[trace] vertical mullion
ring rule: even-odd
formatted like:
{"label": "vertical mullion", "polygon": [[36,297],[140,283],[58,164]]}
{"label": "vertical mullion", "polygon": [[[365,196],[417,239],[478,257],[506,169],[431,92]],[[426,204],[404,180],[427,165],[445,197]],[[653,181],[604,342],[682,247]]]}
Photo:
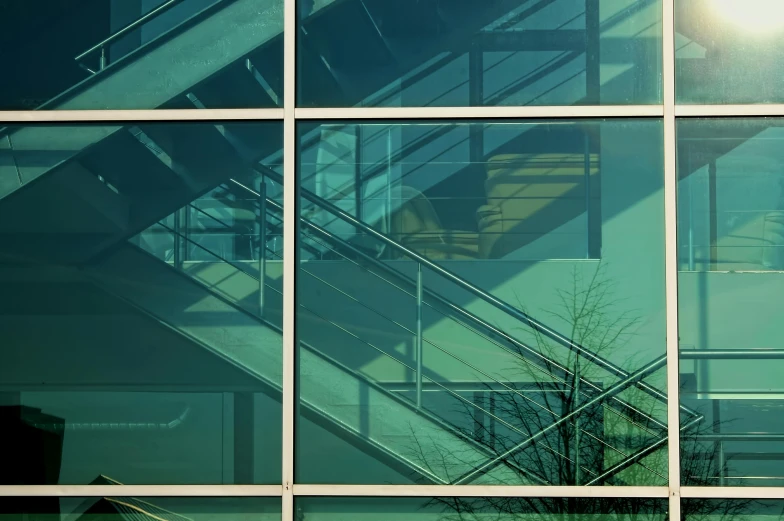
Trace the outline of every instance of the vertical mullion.
{"label": "vertical mullion", "polygon": [[283,126],[284,160],[284,224],[283,315],[282,420],[282,521],[294,521],[293,487],[294,475],[294,438],[296,333],[295,324],[296,305],[295,292],[296,261],[297,257],[297,216],[296,137],[295,106],[296,100],[296,0],[284,0],[284,122]]}
{"label": "vertical mullion", "polygon": [[680,453],[678,341],[677,235],[677,194],[675,112],[675,55],[674,0],[663,0],[662,9],[662,68],[664,115],[664,148],[665,250],[666,339],[668,404],[668,465],[669,487],[669,520],[680,521]]}

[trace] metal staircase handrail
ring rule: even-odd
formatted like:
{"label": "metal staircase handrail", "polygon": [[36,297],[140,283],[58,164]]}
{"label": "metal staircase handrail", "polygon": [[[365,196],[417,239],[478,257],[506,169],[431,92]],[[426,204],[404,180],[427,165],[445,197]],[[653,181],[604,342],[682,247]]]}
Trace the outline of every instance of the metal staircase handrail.
{"label": "metal staircase handrail", "polygon": [[[191,333],[171,324],[154,313],[141,306],[127,297],[120,294],[101,283],[100,278],[90,275],[91,280],[101,289],[172,332],[183,336],[192,342],[206,350],[214,353],[230,364],[263,381],[276,390],[281,390],[281,386],[266,377],[248,369],[223,355],[207,343]],[[382,451],[389,456],[400,461],[409,468],[416,467],[416,470],[435,482],[447,483],[427,469],[409,462],[399,457],[394,453],[379,445],[370,438],[363,439],[375,448]],[[231,306],[239,312],[252,317],[263,325],[281,334],[282,328],[270,321],[252,313],[215,292],[210,292],[217,298]],[[327,418],[334,424],[354,434],[359,434],[343,422],[333,417],[327,412],[303,400],[304,405],[318,414]],[[314,349],[305,342],[299,342],[325,360],[358,377],[356,372]],[[210,291],[205,285],[178,269],[174,269],[175,273],[182,275],[188,281]],[[401,402],[402,399],[378,386],[374,382],[366,381],[366,383],[384,392],[393,399]],[[136,250],[153,257],[149,252],[134,244],[124,243]],[[432,420],[442,423],[435,415],[426,414]],[[466,439],[460,432],[454,430],[454,433]]]}
{"label": "metal staircase handrail", "polygon": [[[392,392],[373,382],[363,377],[358,373],[328,355],[300,340],[305,347],[327,361],[358,378],[371,385],[403,404],[417,409],[419,415],[423,415],[443,428],[466,440],[471,440],[453,426],[438,416],[424,409],[418,408],[406,400],[397,396]],[[195,279],[186,272],[175,268],[176,271],[184,276],[193,283],[203,287],[213,295],[234,308],[260,321],[265,325],[279,332],[283,331],[279,327],[265,318],[246,309],[238,303],[234,302],[214,291],[210,287]],[[157,222],[158,226],[203,250],[222,262],[253,279],[261,282],[254,274],[245,270],[233,262],[226,259],[190,238],[185,237],[162,222]],[[300,304],[301,307],[314,315],[354,337],[378,351],[383,355],[394,360],[408,370],[415,371],[415,368],[385,352],[367,341],[361,339],[341,326]],[[432,383],[461,400],[480,410],[485,414],[521,434],[525,434],[493,413],[459,395],[441,383],[431,379]],[[531,478],[542,481],[540,477],[510,462],[515,469]],[[424,472],[422,468],[417,466],[418,470],[430,475],[431,479],[449,484],[431,472]],[[331,420],[340,423],[340,421],[335,419],[326,411],[320,412]],[[272,291],[282,295],[280,290],[265,283]],[[147,251],[135,245],[130,245],[140,250],[149,255]],[[493,379],[494,382],[506,387],[502,382]],[[547,411],[555,415],[554,411]],[[273,255],[279,255],[273,251]],[[605,442],[608,447],[612,447]],[[489,375],[485,376],[492,379]]]}
{"label": "metal staircase handrail", "polygon": [[[262,283],[261,279],[232,261],[226,259],[203,245],[175,230],[162,222],[156,224],[171,234],[206,252],[217,260],[228,265],[257,282]],[[545,411],[557,417],[555,412],[543,405],[537,403],[514,388],[494,378],[485,372],[453,354],[430,340],[425,341],[431,345],[456,360],[476,371],[508,391],[517,394],[522,398],[532,402]],[[344,327],[325,317],[302,304],[299,306],[338,329],[364,343],[378,352],[382,355],[394,360],[410,371],[416,372],[417,368],[409,365],[369,342],[359,337]],[[425,376],[434,384],[463,401],[480,410],[485,414],[519,434],[527,434],[480,406],[466,399],[432,378]],[[357,303],[408,332],[414,334],[412,330],[363,303],[357,299],[352,297],[316,275],[305,272],[349,298],[353,298]],[[282,294],[278,289],[265,283],[265,285],[278,294]],[[617,450],[608,443],[600,439],[601,443],[612,449]],[[273,255],[282,260],[281,256],[276,252],[269,250]]]}
{"label": "metal staircase handrail", "polygon": [[573,418],[586,409],[600,403],[604,400],[626,390],[628,386],[640,381],[665,365],[667,361],[667,355],[664,354],[611,386],[562,417],[557,421],[542,429],[523,441],[456,480],[454,484],[463,484],[480,474],[486,472],[502,462],[508,457],[534,443],[540,438],[567,421]]}
{"label": "metal staircase handrail", "polygon": [[[650,446],[643,449],[637,453],[629,455],[620,450],[601,438],[595,438],[599,443],[620,454],[623,458],[620,463],[629,462],[624,468],[639,461],[641,452],[649,453],[654,451],[661,446],[661,438]],[[310,228],[336,242],[372,263],[379,262],[339,238],[333,236],[325,230],[303,218],[299,219]],[[193,242],[198,247],[209,253],[213,256],[252,278],[260,281],[254,274],[243,269],[230,261],[223,258],[218,254],[211,251],[205,247],[186,237],[162,223],[158,224],[163,227],[171,233],[180,236],[184,241]],[[334,326],[379,352],[383,355],[389,357],[389,354],[330,320],[303,305],[300,305],[306,310],[328,323]],[[431,379],[434,384],[457,397],[459,400],[464,401],[477,408],[487,415],[508,426],[511,430],[519,432],[521,434],[525,434],[496,416],[491,412],[472,402],[468,402],[465,398],[454,393],[448,388],[436,381]],[[363,306],[409,332],[415,334],[410,329],[384,315],[377,310],[369,307],[360,301],[353,299],[358,303]],[[632,419],[622,415],[620,412],[610,408],[609,410],[618,415],[631,424],[651,434],[658,434],[652,432],[646,427],[637,423]],[[429,344],[442,351],[446,354],[456,359],[462,363],[467,364],[464,360],[456,357],[453,354],[429,340],[424,340]],[[304,271],[321,282],[333,288],[349,298],[354,298],[335,287],[330,283],[307,271]],[[636,413],[645,416],[645,414],[636,409],[632,406],[624,402],[615,396],[610,399],[617,401],[622,406],[631,409]],[[269,208],[273,208],[277,211],[282,211],[282,207],[277,201],[267,198],[266,202]],[[511,391],[519,393],[505,384],[493,378],[477,368],[473,368],[486,376],[486,377]],[[560,381],[568,386],[568,382],[562,379],[542,368],[538,369],[549,377]],[[260,195],[251,189],[235,180],[231,181],[238,186],[260,197]],[[382,264],[386,271],[397,277],[402,276],[398,272]],[[602,390],[600,388],[588,380],[581,378],[582,381],[593,386],[598,391]],[[444,301],[452,307],[456,306],[438,295],[434,293],[433,296]],[[416,369],[399,360],[395,360],[411,370],[416,372]],[[228,228],[228,224],[224,223],[214,216],[209,216]],[[655,470],[641,464],[647,471],[657,474]],[[508,349],[489,338],[487,339],[503,349]],[[355,261],[341,254],[339,254],[349,261],[359,266]],[[554,412],[546,407],[540,406],[549,413],[554,414]],[[281,294],[279,290],[271,286],[269,286],[274,292]],[[275,252],[271,250],[272,254],[281,259],[283,259]],[[650,421],[657,422],[656,418],[647,417]],[[583,469],[589,473],[595,475],[590,469]],[[596,476],[591,482],[595,482],[600,476]],[[520,356],[519,353],[512,352],[515,356]],[[524,399],[531,400],[528,397],[521,395]],[[590,435],[587,431],[583,431],[585,434]],[[279,220],[280,216],[274,215]],[[556,454],[562,457],[564,455]],[[466,327],[471,327],[463,324]]]}
{"label": "metal staircase handrail", "polygon": [[[574,417],[589,406],[600,405],[605,398],[609,398],[614,399],[616,395],[623,391],[628,384],[626,380],[615,384],[598,395],[593,396],[590,400],[567,415],[561,418],[544,429],[539,433],[518,445],[516,449],[511,449],[512,452],[516,452],[542,435],[548,432],[568,419]],[[651,453],[658,449],[664,442],[660,439],[655,441],[650,445],[631,455],[627,455],[605,441],[600,439],[599,442],[611,449],[621,454],[623,458],[620,462],[598,476],[589,469],[583,469],[592,475],[592,479],[589,483],[594,483],[600,480],[604,480],[631,465],[638,462],[643,456]],[[181,234],[162,222],[158,222],[158,226],[160,226],[172,234],[180,237],[181,239],[192,243],[197,247],[204,250],[209,253],[217,259],[231,266],[240,272],[266,285],[260,278],[257,279],[254,274],[247,271],[240,266],[224,258],[195,241]],[[485,463],[476,467],[458,480],[458,483],[467,481],[477,474],[482,473],[506,460],[506,455],[500,455],[489,460]],[[494,415],[491,411],[487,411],[479,405],[468,401],[464,398],[456,394],[446,387],[431,379],[431,381],[449,393],[453,394],[459,399],[468,403],[472,406],[477,408],[513,430],[525,434]],[[323,320],[337,327],[348,334],[367,344],[387,357],[392,356],[379,348],[360,338],[344,328],[325,318],[311,310],[307,310]],[[266,202],[275,210],[279,211],[283,208],[277,201],[267,198]],[[439,424],[442,424],[454,432],[459,432],[452,426],[445,423],[440,417],[429,414],[429,416],[433,416]],[[517,469],[532,478],[541,479],[539,476],[533,475],[528,471],[515,464],[512,465]],[[311,223],[303,218],[299,219],[314,229],[320,230],[320,227]],[[636,374],[646,371],[651,367],[659,362],[658,360],[634,374]],[[404,362],[392,357],[392,358],[405,367],[415,370]],[[450,353],[429,341],[428,343],[450,355]],[[251,189],[233,180],[231,181],[251,192]],[[489,378],[497,383],[504,385],[503,383],[485,374]],[[225,226],[229,226],[215,217],[211,216],[218,222]],[[558,452],[550,450],[557,456],[566,457]],[[642,466],[648,470],[655,473],[656,472],[644,465]],[[274,291],[281,293],[276,288],[269,286]],[[266,323],[268,322],[262,317],[258,317]],[[638,381],[642,376],[633,378]],[[417,404],[417,409],[424,412]],[[630,406],[621,401],[621,403],[631,408]],[[249,313],[249,311],[243,309],[244,312]],[[335,238],[338,241],[343,242],[342,240]],[[697,421],[702,420],[701,416]],[[329,232],[324,231],[324,233],[329,234]],[[273,255],[278,255],[274,251]],[[193,283],[199,283],[194,280]],[[346,246],[353,248],[351,245]],[[184,271],[183,274],[188,275]]]}
{"label": "metal staircase handrail", "polygon": [[[632,465],[638,463],[651,472],[657,472],[640,463],[641,458],[658,450],[666,441],[666,436],[655,441],[650,445],[633,454],[626,454],[603,440],[597,440],[603,445],[621,454],[623,458],[620,462],[598,476],[593,476],[590,483],[596,483],[604,480]],[[347,248],[367,261],[400,278],[402,274],[362,252],[346,242],[300,216],[301,222],[330,241],[339,243],[342,247]],[[452,303],[435,293],[428,292],[435,298],[460,312],[493,331],[497,331],[497,329]],[[665,428],[660,422],[618,398],[614,392],[608,399],[616,401],[622,406],[630,409],[636,413]],[[536,351],[529,348],[515,339],[499,331],[513,343],[545,360],[553,365],[557,365]],[[261,195],[236,180],[229,180],[239,187],[255,195]],[[267,206],[281,211],[282,207],[278,202],[267,198]],[[648,430],[647,428],[638,424],[630,418],[622,417],[628,422],[644,430]],[[581,378],[579,379],[597,390],[602,390],[590,381]],[[539,368],[551,378],[558,379],[555,375]],[[702,421],[702,416],[697,416],[694,422]],[[610,410],[616,414],[621,414],[610,407]],[[482,410],[478,405],[472,404]],[[519,353],[514,353],[520,357]],[[568,372],[568,369],[562,369]]]}
{"label": "metal staircase handrail", "polygon": [[[541,353],[504,332],[467,310],[453,303],[439,294],[424,288],[424,292],[433,299],[471,322],[514,345],[517,349],[524,351],[536,358],[546,365],[548,369],[538,366],[539,370],[549,377],[568,385],[564,377],[557,376],[551,372],[553,368],[567,375],[573,375],[573,371],[546,357]],[[341,248],[349,250],[354,254],[383,271],[410,284],[415,283],[400,272],[381,262],[317,225],[301,217],[301,222],[331,243],[336,243]],[[666,431],[667,425],[614,396],[614,401],[618,402],[622,408],[626,408],[643,417]],[[529,362],[521,353],[511,350],[486,334],[467,324],[459,323],[527,363]],[[597,391],[601,391],[600,387],[588,379],[580,378],[580,382]],[[255,195],[259,195],[256,191],[231,178],[230,182]],[[278,202],[268,198],[266,205],[282,212],[282,207]],[[625,420],[636,426],[653,434],[647,427],[638,424],[632,418],[624,417]],[[356,264],[356,262],[340,254],[344,258]],[[437,311],[431,304],[424,302],[428,306]],[[623,414],[618,411],[611,409],[616,414]]]}
{"label": "metal staircase handrail", "polygon": [[[585,486],[600,485],[608,478],[624,470],[667,444],[669,436],[667,435],[652,444],[629,456],[620,461],[596,477],[587,482]],[[684,432],[701,422],[705,417],[702,415],[698,415],[685,424],[680,425],[679,432]]]}
{"label": "metal staircase handrail", "polygon": [[[421,264],[496,308],[529,326],[537,332],[553,340],[611,374],[622,379],[628,378],[630,373],[548,327],[524,312],[479,288],[447,269],[437,264],[420,254],[400,244],[384,234],[306,189],[301,187],[299,191],[301,196],[317,206],[366,233]],[[635,381],[634,385],[662,402],[667,402],[667,395],[642,381]],[[278,173],[254,164],[253,168],[263,175],[271,178],[279,184],[283,184],[283,178]],[[681,409],[693,416],[699,415],[681,404]]]}
{"label": "metal staircase handrail", "polygon": [[147,22],[161,15],[186,0],[169,0],[139,17],[135,21],[131,22],[115,32],[108,37],[76,56],[74,60],[78,62],[95,51],[101,50],[102,56],[105,51],[105,46],[121,38],[128,33]]}
{"label": "metal staircase handrail", "polygon": [[[467,310],[453,303],[437,293],[424,289],[428,296],[480,327],[509,342],[517,348],[537,358],[549,368],[554,368],[567,375],[573,375],[573,371],[552,360],[508,334],[504,332]],[[343,248],[348,249],[354,254],[376,267],[413,285],[415,283],[398,271],[370,256],[303,217],[300,217],[300,221],[330,242],[339,244]],[[666,431],[667,425],[616,397],[612,398],[622,407],[630,410]],[[580,378],[580,381],[596,391],[601,391],[600,387],[588,379]],[[491,340],[500,347],[525,361],[527,361],[521,353],[510,350],[495,341]],[[267,205],[281,211],[283,207],[276,201],[267,199]],[[251,193],[258,195],[254,190],[233,179],[234,184]],[[549,372],[553,369],[538,368],[549,377],[559,380],[564,380]],[[624,417],[625,420],[645,430],[648,429],[636,423],[632,418]]]}

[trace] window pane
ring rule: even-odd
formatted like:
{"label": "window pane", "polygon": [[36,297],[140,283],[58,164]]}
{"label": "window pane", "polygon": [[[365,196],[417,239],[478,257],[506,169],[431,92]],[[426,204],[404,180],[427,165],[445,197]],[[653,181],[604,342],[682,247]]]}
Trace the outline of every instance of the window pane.
{"label": "window pane", "polygon": [[43,0],[9,0],[0,5],[0,53],[5,81],[0,82],[0,110],[49,109],[117,109],[275,107],[282,104],[282,0],[243,0],[228,2],[220,0],[92,0],[75,2]]}
{"label": "window pane", "polygon": [[606,0],[561,0],[533,3],[523,0],[437,2],[433,0],[373,0],[338,2],[334,0],[303,0],[298,3],[300,12],[298,105],[305,106],[438,106],[643,104],[661,101],[661,1],[637,2]]}
{"label": "window pane", "polygon": [[102,474],[126,484],[280,483],[281,381],[281,128],[279,123],[207,124],[173,124],[32,126],[7,128],[5,145],[0,151],[0,284],[3,296],[0,300],[0,419],[5,443],[26,455],[7,467],[4,484],[87,484]]}
{"label": "window pane", "polygon": [[[0,497],[0,512],[4,519],[12,521],[58,521],[62,519],[72,519],[76,521],[124,521],[130,519],[141,521],[159,521],[163,519],[173,521],[281,521],[281,499],[274,497],[242,497],[222,498],[166,497],[137,498],[133,497],[94,497],[90,498],[70,497]],[[120,484],[108,479],[104,479],[101,484]]]}
{"label": "window pane", "polygon": [[756,521],[778,521],[784,513],[784,500],[731,499],[683,499],[681,505],[681,516],[684,521],[701,521],[706,519]]}
{"label": "window pane", "polygon": [[579,484],[666,485],[666,417],[662,138],[661,120],[507,122],[348,122],[304,123],[299,126],[300,209],[298,308],[300,410],[298,429],[297,479],[301,482],[330,483]]}
{"label": "window pane", "polygon": [[784,119],[720,119],[716,120],[683,120],[678,122],[678,199],[679,277],[681,424],[684,428],[681,444],[683,482],[688,485],[765,486],[784,486],[780,463],[784,455],[784,389],[781,378],[784,362],[780,348],[781,328],[777,305],[783,302],[781,282],[784,211],[784,178],[781,166],[784,159]]}
{"label": "window pane", "polygon": [[784,100],[784,78],[781,73],[784,60],[780,51],[780,41],[784,35],[783,4],[774,0],[677,0],[675,4],[676,32],[676,75],[677,101],[683,103],[729,104],[780,103]]}
{"label": "window pane", "polygon": [[314,521],[329,521],[363,519],[370,521],[383,521],[411,517],[424,521],[449,519],[462,521],[483,519],[536,521],[569,519],[574,521],[587,520],[615,520],[664,521],[667,517],[667,501],[659,499],[625,498],[600,499],[590,498],[498,498],[464,497],[402,498],[297,497],[295,501],[296,511],[306,519]]}

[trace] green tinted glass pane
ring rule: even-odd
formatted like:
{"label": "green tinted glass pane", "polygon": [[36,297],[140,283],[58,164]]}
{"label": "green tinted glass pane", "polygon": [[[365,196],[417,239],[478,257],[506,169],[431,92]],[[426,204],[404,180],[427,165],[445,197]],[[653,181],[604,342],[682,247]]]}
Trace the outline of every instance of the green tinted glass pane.
{"label": "green tinted glass pane", "polygon": [[[781,462],[784,427],[781,411],[784,406],[781,374],[784,364],[780,343],[782,323],[777,312],[782,301],[781,277],[784,239],[784,178],[781,166],[784,159],[784,119],[683,120],[678,123],[678,197],[680,368],[683,431],[681,445],[683,483],[691,485],[740,486],[782,486]],[[695,422],[686,416],[686,409],[698,412],[704,419]]]}
{"label": "green tinted glass pane", "polygon": [[684,499],[681,503],[681,518],[685,521],[719,520],[724,521],[738,520],[749,521],[779,521],[784,514],[784,500],[732,499]]}
{"label": "green tinted glass pane", "polygon": [[0,300],[0,419],[4,444],[25,455],[4,466],[3,484],[87,484],[102,474],[126,484],[280,483],[282,251],[281,127],[278,123],[28,126],[5,129],[8,146],[0,149],[0,284],[3,296]]}
{"label": "green tinted glass pane", "polygon": [[298,104],[302,106],[439,106],[647,104],[661,101],[661,1],[638,2],[610,0],[558,0],[534,3],[524,0],[476,1],[366,0],[304,0],[299,2]]}
{"label": "green tinted glass pane", "polygon": [[318,483],[382,483],[662,485],[667,482],[662,143],[661,120],[508,121],[504,122],[334,122],[299,125],[300,232],[299,239],[298,313],[300,410],[298,431],[297,480]]}
{"label": "green tinted glass pane", "polygon": [[782,3],[770,0],[675,0],[676,55],[676,99],[681,103],[734,104],[781,103],[784,99],[784,76],[782,72],[784,60],[779,49],[784,30]]}
{"label": "green tinted glass pane", "polygon": [[43,0],[7,0],[0,5],[0,55],[3,65],[3,78],[13,80],[0,82],[0,110],[49,109],[118,109],[274,107],[282,104],[282,0],[93,0],[82,2]]}
{"label": "green tinted glass pane", "polygon": [[[239,498],[156,497],[146,498],[115,496],[86,498],[74,497],[8,497],[0,498],[0,516],[9,521],[58,521],[62,519],[72,519],[76,521],[127,521],[132,519],[138,521],[281,521],[281,499],[274,497]],[[117,484],[111,480],[104,479],[101,484]]]}
{"label": "green tinted glass pane", "polygon": [[533,521],[560,521],[566,519],[577,521],[618,520],[653,521],[663,521],[667,519],[667,501],[659,499],[625,498],[602,499],[572,498],[494,498],[472,497],[390,498],[309,497],[296,499],[295,508],[306,519],[317,521],[350,521],[362,519],[370,521],[388,521],[413,518],[424,521],[496,519],[500,521],[510,520]]}

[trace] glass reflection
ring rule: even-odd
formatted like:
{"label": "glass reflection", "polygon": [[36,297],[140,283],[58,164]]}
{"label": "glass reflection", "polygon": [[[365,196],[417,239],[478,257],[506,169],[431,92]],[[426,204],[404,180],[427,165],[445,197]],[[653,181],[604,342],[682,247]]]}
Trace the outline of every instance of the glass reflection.
{"label": "glass reflection", "polygon": [[355,122],[304,123],[299,126],[300,213],[298,300],[300,352],[299,481],[320,483],[587,484],[666,484],[666,400],[664,336],[661,124],[657,121],[628,121],[402,122]]}
{"label": "glass reflection", "polygon": [[2,60],[4,81],[0,82],[0,110],[71,109],[239,108],[275,107],[282,105],[282,0],[93,0],[86,2],[65,2],[46,0],[3,1],[0,13],[0,56]]}
{"label": "glass reflection", "polygon": [[729,104],[740,103],[781,103],[784,98],[782,94],[784,58],[779,43],[784,33],[782,3],[774,0],[752,0],[741,2],[730,0],[681,0],[675,2],[676,40],[676,93],[678,102],[685,103]]}
{"label": "glass reflection", "polygon": [[86,484],[103,475],[127,484],[280,483],[282,270],[281,230],[282,226],[281,127],[278,123],[218,123],[141,123],[137,125],[46,125],[12,126],[0,131],[11,145],[0,148],[0,337],[0,436],[4,450],[23,455],[5,460],[0,471],[1,484]]}
{"label": "glass reflection", "polygon": [[482,519],[533,521],[553,521],[567,519],[577,521],[598,520],[609,521],[622,520],[649,521],[665,521],[667,517],[667,501],[659,499],[621,498],[606,499],[590,498],[527,498],[453,497],[413,498],[394,498],[304,497],[295,499],[295,510],[304,519],[314,521],[330,521],[349,519],[365,519],[369,521],[384,521],[405,518],[414,518],[424,521],[475,521]]}
{"label": "glass reflection", "polygon": [[684,120],[678,122],[678,201],[680,352],[680,394],[684,408],[696,411],[703,419],[697,423],[682,416],[682,475],[684,484],[719,486],[781,486],[784,481],[779,465],[784,456],[784,415],[784,396],[780,378],[784,353],[780,348],[781,326],[778,311],[782,299],[781,282],[784,236],[783,121],[777,118],[776,119]]}
{"label": "glass reflection", "polygon": [[681,503],[681,518],[685,521],[699,521],[707,519],[719,521],[778,521],[784,518],[784,501],[778,500],[734,499],[684,499]]}
{"label": "glass reflection", "polygon": [[[0,515],[5,519],[11,521],[58,521],[62,519],[71,519],[75,521],[120,521],[132,519],[139,521],[250,521],[281,521],[281,498],[267,497],[246,498],[234,497],[229,498],[163,497],[139,498],[134,497],[111,496],[90,498],[78,497],[0,497]],[[108,485],[120,485],[121,483],[102,476],[95,484]]]}
{"label": "glass reflection", "polygon": [[453,106],[614,104],[657,103],[661,98],[661,3],[657,0],[642,2],[619,2],[612,0],[562,0],[531,2],[524,0],[501,0],[492,2],[399,0],[393,3],[383,0],[353,0],[346,2],[302,0],[298,3],[300,17],[298,105],[307,106]]}

